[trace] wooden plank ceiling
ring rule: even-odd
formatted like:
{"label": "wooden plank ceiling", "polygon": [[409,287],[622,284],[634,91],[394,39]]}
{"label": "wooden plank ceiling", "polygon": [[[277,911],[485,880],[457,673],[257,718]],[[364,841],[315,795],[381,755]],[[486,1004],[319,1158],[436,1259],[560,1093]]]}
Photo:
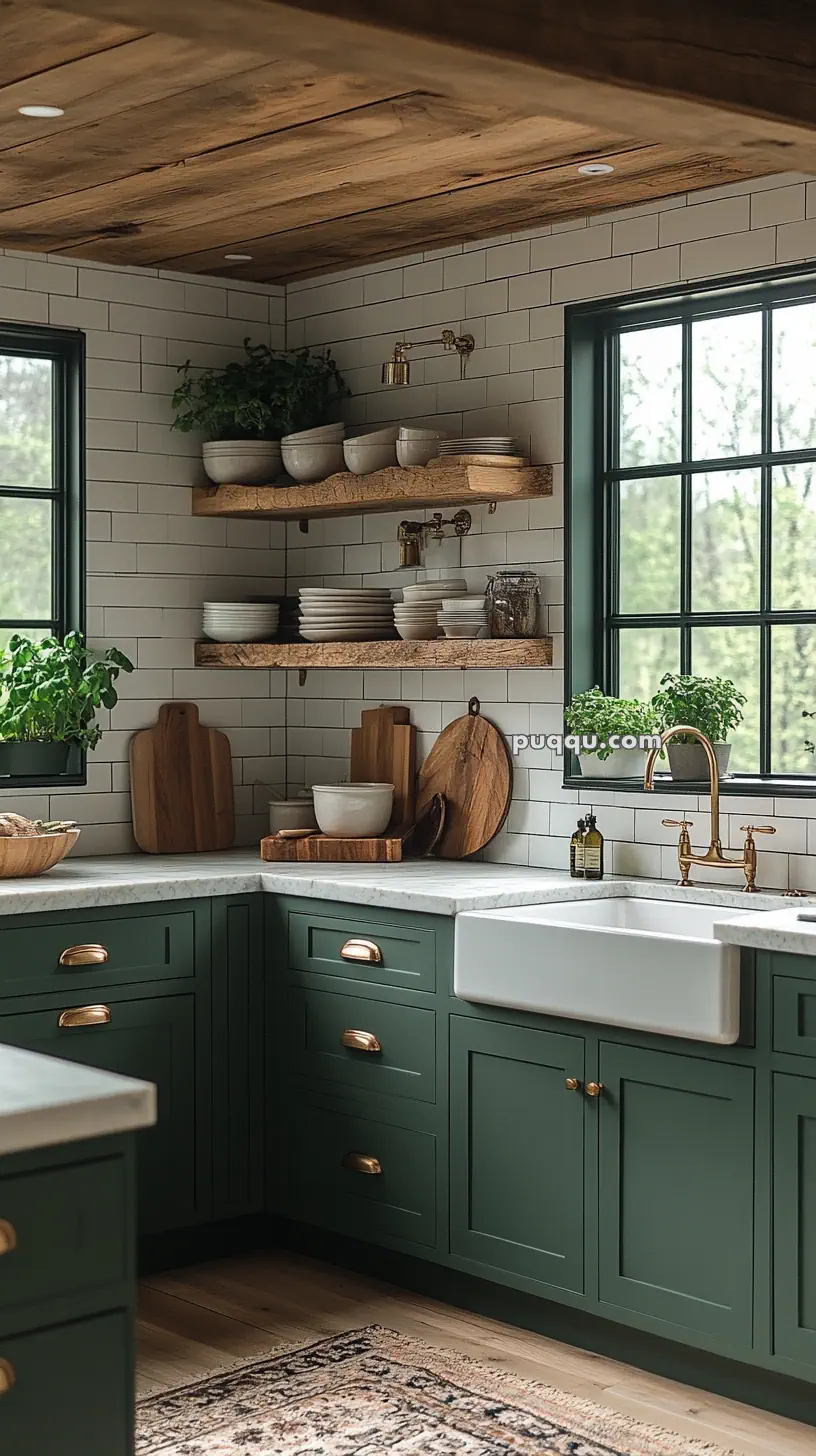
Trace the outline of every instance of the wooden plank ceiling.
{"label": "wooden plank ceiling", "polygon": [[[155,266],[264,281],[283,281],[333,269],[720,184],[772,171],[768,160],[727,157],[635,138],[553,116],[521,114],[484,100],[404,89],[387,77],[317,69],[310,59],[225,51],[223,46],[0,0],[0,246],[131,265]],[[66,114],[53,120],[22,117],[17,108],[33,104],[60,105]],[[581,163],[607,160],[616,170],[600,179],[580,174]],[[229,263],[225,253],[251,253],[250,262]]]}

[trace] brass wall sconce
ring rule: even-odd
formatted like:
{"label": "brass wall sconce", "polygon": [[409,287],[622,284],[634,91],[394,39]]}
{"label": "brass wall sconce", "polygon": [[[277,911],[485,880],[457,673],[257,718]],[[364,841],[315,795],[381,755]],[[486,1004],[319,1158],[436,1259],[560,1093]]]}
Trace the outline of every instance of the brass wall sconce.
{"label": "brass wall sconce", "polygon": [[446,352],[457,352],[460,360],[460,377],[465,377],[468,358],[475,348],[475,338],[470,334],[456,335],[453,330],[444,329],[440,338],[414,342],[400,340],[395,343],[390,360],[383,363],[382,370],[382,384],[389,386],[410,384],[410,362],[406,357],[407,351],[425,345],[441,345]]}
{"label": "brass wall sconce", "polygon": [[400,559],[399,564],[401,568],[419,567],[421,563],[421,554],[429,540],[441,541],[446,538],[445,527],[452,526],[456,536],[460,538],[469,533],[472,523],[472,518],[469,510],[461,509],[451,519],[443,519],[441,512],[434,513],[431,519],[425,522],[403,520],[398,527],[398,539],[400,551]]}

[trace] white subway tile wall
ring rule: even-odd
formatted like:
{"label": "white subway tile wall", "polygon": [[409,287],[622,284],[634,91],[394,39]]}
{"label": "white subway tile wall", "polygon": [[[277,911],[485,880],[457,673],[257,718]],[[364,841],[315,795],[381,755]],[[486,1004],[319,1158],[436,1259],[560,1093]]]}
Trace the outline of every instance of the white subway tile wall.
{"label": "white subway tile wall", "polygon": [[[437,425],[449,434],[510,433],[536,461],[556,466],[553,499],[502,505],[493,516],[476,506],[471,535],[428,548],[422,572],[398,571],[396,535],[400,514],[311,523],[308,538],[290,530],[287,556],[288,590],[321,582],[401,585],[415,577],[447,575],[460,569],[472,589],[482,589],[492,569],[509,564],[536,569],[542,585],[541,630],[554,634],[556,666],[550,671],[310,672],[303,687],[289,674],[287,708],[288,789],[346,773],[349,733],[365,706],[398,701],[409,704],[424,756],[441,727],[463,712],[472,695],[507,735],[559,731],[563,700],[563,306],[569,302],[816,257],[816,181],[802,175],[786,174],[532,230],[290,285],[287,297],[290,345],[329,343],[354,392],[344,416],[354,428],[400,420]],[[485,853],[490,860],[563,869],[568,862],[568,839],[580,811],[591,806],[608,841],[608,867],[616,872],[676,879],[676,832],[661,825],[663,816],[696,818],[695,843],[706,838],[707,798],[563,790],[560,759],[549,751],[529,748],[515,759],[514,802],[505,828]],[[761,842],[758,881],[768,887],[816,890],[816,800],[726,799],[722,841],[737,850],[746,816],[775,823],[778,834]],[[457,360],[417,349],[409,388],[383,390],[379,366],[405,329],[433,338],[445,326],[473,332],[478,346],[461,380]],[[739,884],[739,872],[723,872],[723,882]]]}
{"label": "white subway tile wall", "polygon": [[282,787],[285,780],[285,682],[278,672],[219,673],[193,670],[193,644],[201,632],[201,601],[281,591],[285,575],[285,537],[280,524],[196,520],[191,517],[191,487],[202,481],[199,437],[171,432],[171,398],[181,362],[221,365],[241,355],[244,336],[282,348],[285,342],[285,289],[136,269],[67,263],[55,258],[9,253],[0,256],[0,319],[67,326],[86,332],[88,361],[87,420],[88,635],[94,646],[118,645],[133,659],[135,672],[119,681],[120,703],[102,718],[107,730],[89,761],[87,787],[27,793],[0,790],[0,803],[35,817],[73,818],[83,827],[76,853],[94,854],[132,851],[127,757],[132,731],[153,724],[160,703],[174,698],[197,702],[203,723],[224,729],[231,741],[236,789],[237,843],[255,842],[266,825],[267,790],[253,787],[260,782]]}

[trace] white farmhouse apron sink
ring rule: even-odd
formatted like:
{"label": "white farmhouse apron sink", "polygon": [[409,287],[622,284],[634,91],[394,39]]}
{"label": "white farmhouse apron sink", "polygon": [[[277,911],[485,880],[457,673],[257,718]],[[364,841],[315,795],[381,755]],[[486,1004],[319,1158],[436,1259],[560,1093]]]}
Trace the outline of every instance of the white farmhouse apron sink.
{"label": "white farmhouse apron sink", "polygon": [[622,895],[459,914],[456,918],[454,992],[459,999],[720,1044],[734,1043],[739,1037],[740,949],[714,940],[713,925],[723,920],[723,907]]}

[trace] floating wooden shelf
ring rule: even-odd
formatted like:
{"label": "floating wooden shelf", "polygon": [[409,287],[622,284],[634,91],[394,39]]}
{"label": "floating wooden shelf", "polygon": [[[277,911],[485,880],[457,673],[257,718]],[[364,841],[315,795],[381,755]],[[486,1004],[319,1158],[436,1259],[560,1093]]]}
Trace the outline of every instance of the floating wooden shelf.
{"label": "floating wooden shelf", "polygon": [[285,487],[229,484],[194,490],[193,514],[199,516],[239,517],[288,520],[403,509],[436,507],[537,498],[552,495],[553,467],[507,464],[476,465],[433,460],[428,466],[417,468],[392,467],[363,476],[340,472],[318,483]]}
{"label": "floating wooden shelf", "polygon": [[343,668],[548,668],[552,666],[552,638],[546,637],[539,639],[504,639],[470,640],[438,639],[427,641],[392,640],[367,642],[222,644],[206,641],[197,642],[195,655],[196,665],[216,668],[299,669]]}

